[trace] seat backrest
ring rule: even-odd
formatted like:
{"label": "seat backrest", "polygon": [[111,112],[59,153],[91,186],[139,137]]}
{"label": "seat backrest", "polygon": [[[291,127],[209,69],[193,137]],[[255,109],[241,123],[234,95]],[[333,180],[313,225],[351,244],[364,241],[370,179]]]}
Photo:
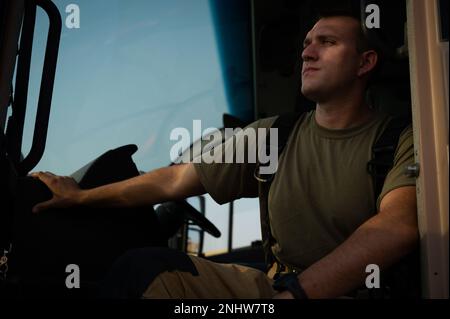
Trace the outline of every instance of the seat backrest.
{"label": "seat backrest", "polygon": [[401,58],[403,59],[390,60],[384,62],[379,73],[369,87],[367,94],[368,103],[377,110],[381,111],[390,115],[409,117],[411,116],[411,96],[410,87],[409,62],[407,58]]}

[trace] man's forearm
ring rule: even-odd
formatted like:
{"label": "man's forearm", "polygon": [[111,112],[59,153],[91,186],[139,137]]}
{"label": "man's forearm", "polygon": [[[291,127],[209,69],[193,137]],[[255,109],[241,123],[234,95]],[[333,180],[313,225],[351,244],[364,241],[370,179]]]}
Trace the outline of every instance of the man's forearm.
{"label": "man's forearm", "polygon": [[204,193],[204,190],[197,177],[193,167],[189,164],[185,164],[158,169],[136,177],[119,182],[106,185],[91,189],[81,191],[77,201],[79,205],[98,207],[126,207],[150,205],[170,200],[180,199]]}

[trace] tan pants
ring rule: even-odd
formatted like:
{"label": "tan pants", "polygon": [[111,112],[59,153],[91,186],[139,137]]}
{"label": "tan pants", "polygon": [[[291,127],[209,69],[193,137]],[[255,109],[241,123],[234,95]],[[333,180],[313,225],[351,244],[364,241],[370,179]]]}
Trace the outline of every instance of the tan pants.
{"label": "tan pants", "polygon": [[234,264],[223,264],[217,263],[201,258],[193,256],[189,256],[197,269],[199,276],[194,276],[190,272],[172,271],[170,272],[166,271],[157,276],[144,292],[142,297],[146,299],[155,298],[174,298],[178,299],[201,298],[209,299],[220,298],[226,299],[233,298],[246,299],[272,298],[276,292],[272,288],[273,280],[268,277],[264,272],[251,268]]}

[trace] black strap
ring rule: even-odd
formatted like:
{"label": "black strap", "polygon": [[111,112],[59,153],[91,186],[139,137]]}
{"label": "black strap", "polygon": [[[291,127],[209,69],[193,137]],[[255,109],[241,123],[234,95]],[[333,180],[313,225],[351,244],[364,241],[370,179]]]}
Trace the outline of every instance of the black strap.
{"label": "black strap", "polygon": [[[272,253],[271,248],[274,243],[274,239],[271,234],[268,207],[268,196],[271,184],[276,173],[270,174],[260,174],[260,164],[258,161],[254,173],[255,178],[259,181],[259,196],[260,210],[261,228],[263,247],[264,248],[265,260],[267,268],[271,267],[275,259],[274,255]],[[290,113],[279,116],[270,128],[278,128],[278,157],[280,156],[286,145],[291,132],[300,117],[303,113]],[[266,136],[266,150],[270,150],[270,132]]]}
{"label": "black strap", "polygon": [[276,291],[281,292],[288,290],[287,291],[291,292],[291,293],[295,299],[309,299],[306,293],[301,285],[299,281],[296,273],[289,273],[281,276],[277,279],[275,281],[273,285],[273,287]]}
{"label": "black strap", "polygon": [[373,179],[374,194],[375,202],[381,193],[386,176],[391,168],[393,167],[394,161],[394,157],[398,144],[400,135],[411,122],[411,119],[406,117],[394,117],[389,122],[384,130],[372,147],[372,155],[371,159],[367,164],[367,170]]}

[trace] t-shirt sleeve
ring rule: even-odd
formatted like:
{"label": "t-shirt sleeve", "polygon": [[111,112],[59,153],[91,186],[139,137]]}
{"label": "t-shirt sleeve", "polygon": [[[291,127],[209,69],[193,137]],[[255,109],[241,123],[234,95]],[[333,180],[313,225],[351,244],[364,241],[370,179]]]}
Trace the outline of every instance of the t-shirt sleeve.
{"label": "t-shirt sleeve", "polygon": [[[198,160],[194,165],[201,182],[205,189],[217,203],[221,204],[245,197],[258,197],[258,183],[254,177],[254,171],[256,167],[256,158],[250,155],[253,151],[257,158],[258,132],[258,128],[270,127],[273,122],[274,118],[270,118],[257,121],[251,124],[228,139],[223,143],[215,147],[210,154],[212,154],[208,160]],[[237,159],[237,154],[244,154],[242,164]],[[255,133],[255,138],[250,138],[252,129]],[[234,159],[230,162],[230,156]]]}
{"label": "t-shirt sleeve", "polygon": [[416,186],[416,178],[405,175],[405,169],[408,165],[412,165],[414,162],[414,155],[413,134],[412,127],[410,126],[404,130],[400,136],[398,145],[395,153],[394,160],[394,164],[392,169],[391,169],[386,177],[381,193],[377,200],[377,210],[379,211],[381,202],[384,196],[391,191],[397,188],[407,186]]}

